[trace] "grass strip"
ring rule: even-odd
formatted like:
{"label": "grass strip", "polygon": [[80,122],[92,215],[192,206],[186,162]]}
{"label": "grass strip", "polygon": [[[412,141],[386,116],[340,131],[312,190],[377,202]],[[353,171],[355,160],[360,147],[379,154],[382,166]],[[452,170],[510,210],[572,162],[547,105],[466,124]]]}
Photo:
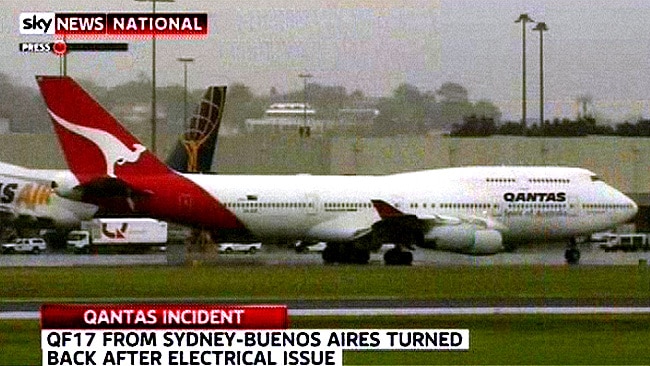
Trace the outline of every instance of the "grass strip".
{"label": "grass strip", "polygon": [[582,266],[574,268],[566,266],[546,266],[416,267],[328,266],[266,266],[249,265],[236,267],[214,266],[190,267],[170,267],[164,266],[126,267],[0,268],[0,301],[34,300],[43,301],[81,299],[85,300],[119,298],[212,300],[217,299],[247,300],[320,299],[377,299],[452,300],[472,299],[499,301],[507,305],[525,300],[548,299],[582,299],[615,301],[629,299],[650,300],[650,276],[647,268],[631,266]]}

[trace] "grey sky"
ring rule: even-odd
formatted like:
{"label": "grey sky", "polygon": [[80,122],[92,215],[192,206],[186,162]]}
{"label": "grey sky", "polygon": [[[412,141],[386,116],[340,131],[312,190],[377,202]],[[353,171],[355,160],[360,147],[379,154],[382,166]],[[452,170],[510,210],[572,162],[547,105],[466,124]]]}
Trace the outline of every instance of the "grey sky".
{"label": "grey sky", "polygon": [[[456,82],[468,88],[471,100],[488,99],[501,106],[505,118],[520,119],[521,89],[521,25],[513,23],[520,13],[527,12],[536,21],[545,21],[550,30],[544,34],[546,117],[573,116],[576,96],[583,94],[592,94],[598,112],[605,116],[627,118],[636,115],[650,117],[649,77],[650,43],[650,2],[642,0],[591,0],[507,1],[503,0],[395,1],[367,1],[306,0],[296,4],[295,0],[247,1],[178,0],[174,3],[158,3],[157,11],[206,11],[209,15],[211,36],[202,40],[159,40],[157,50],[157,81],[159,85],[182,83],[182,67],[176,57],[196,57],[196,62],[188,67],[190,87],[202,88],[209,84],[241,81],[261,93],[275,87],[281,92],[301,88],[298,72],[308,71],[315,75],[313,82],[330,85],[344,85],[349,91],[360,89],[372,96],[386,95],[403,81],[425,90],[434,90],[447,81]],[[18,14],[29,11],[149,11],[152,3],[118,0],[109,2],[70,0],[63,1],[5,0],[0,6],[0,35],[2,43],[0,71],[27,85],[34,86],[33,74],[59,72],[56,56],[19,54],[18,42],[48,40],[37,36],[19,36]],[[69,59],[69,75],[90,78],[104,85],[112,85],[151,72],[151,41],[130,40],[130,52],[122,54],[74,54]],[[529,118],[538,116],[539,78],[539,35],[529,30],[527,37]]]}

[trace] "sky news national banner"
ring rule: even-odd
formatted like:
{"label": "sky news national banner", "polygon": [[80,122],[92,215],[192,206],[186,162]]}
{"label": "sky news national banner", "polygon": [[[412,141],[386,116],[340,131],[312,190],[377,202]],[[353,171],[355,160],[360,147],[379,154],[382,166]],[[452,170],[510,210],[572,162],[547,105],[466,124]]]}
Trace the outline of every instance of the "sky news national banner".
{"label": "sky news national banner", "polygon": [[160,304],[46,304],[41,307],[41,344],[43,365],[282,365],[343,365],[343,350],[442,351],[465,351],[469,349],[469,329],[288,329],[289,323],[287,306],[266,305]]}
{"label": "sky news national banner", "polygon": [[189,38],[204,37],[208,35],[208,17],[207,13],[186,12],[182,13],[120,13],[116,12],[102,13],[39,12],[20,13],[19,20],[19,29],[21,35],[50,35],[60,37],[116,37],[149,37],[153,35],[157,37]]}

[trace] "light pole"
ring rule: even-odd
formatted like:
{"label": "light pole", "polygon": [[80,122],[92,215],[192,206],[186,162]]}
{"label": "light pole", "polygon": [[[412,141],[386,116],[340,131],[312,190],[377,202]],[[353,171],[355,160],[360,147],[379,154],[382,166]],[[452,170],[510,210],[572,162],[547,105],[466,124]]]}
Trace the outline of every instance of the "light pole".
{"label": "light pole", "polygon": [[526,13],[522,13],[519,17],[514,23],[522,23],[522,127],[526,128],[526,36],[526,22],[534,22]]}
{"label": "light pole", "polygon": [[184,113],[183,126],[185,127],[188,122],[187,120],[188,116],[187,115],[188,104],[187,95],[188,97],[187,88],[187,67],[188,63],[193,62],[195,58],[177,58],[177,62],[178,61],[183,63],[184,71]]}
{"label": "light pole", "polygon": [[304,122],[304,126],[299,128],[300,136],[306,135],[308,138],[310,134],[310,130],[307,124],[307,83],[309,78],[313,77],[313,75],[309,73],[300,73],[298,76],[303,79],[303,100]]}
{"label": "light pole", "polygon": [[539,52],[540,62],[540,127],[544,124],[544,90],[543,67],[543,32],[548,30],[548,28],[544,22],[539,22],[533,30],[535,31],[539,31],[540,37],[540,48]]}
{"label": "light pole", "polygon": [[[155,32],[152,36],[152,87],[151,122],[152,126],[151,137],[151,150],[154,155],[156,154],[157,121],[156,104],[156,39]],[[152,2],[152,14],[155,14],[156,10],[156,2],[173,2],[176,0],[134,0],[140,2]]]}

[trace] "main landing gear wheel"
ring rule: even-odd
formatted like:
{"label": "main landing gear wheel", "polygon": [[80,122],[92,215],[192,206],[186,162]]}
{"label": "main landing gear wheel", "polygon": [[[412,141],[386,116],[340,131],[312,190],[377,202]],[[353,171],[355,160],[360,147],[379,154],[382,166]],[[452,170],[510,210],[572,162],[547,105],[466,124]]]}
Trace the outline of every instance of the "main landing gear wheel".
{"label": "main landing gear wheel", "polygon": [[402,251],[397,245],[396,247],[387,251],[384,255],[384,260],[386,265],[411,265],[413,260],[413,256],[412,252],[406,251]]}
{"label": "main landing gear wheel", "polygon": [[333,243],[327,243],[326,247],[325,248],[322,253],[322,257],[325,264],[332,264],[337,262],[338,260],[338,246]]}
{"label": "main landing gear wheel", "polygon": [[576,239],[572,238],[568,247],[565,252],[565,258],[568,264],[573,265],[578,264],[580,259],[580,252],[578,248],[577,249],[577,244]]}
{"label": "main landing gear wheel", "polygon": [[327,264],[337,263],[350,264],[367,264],[370,258],[370,254],[369,250],[360,249],[348,243],[344,244],[338,243],[328,243],[322,254],[323,261]]}

